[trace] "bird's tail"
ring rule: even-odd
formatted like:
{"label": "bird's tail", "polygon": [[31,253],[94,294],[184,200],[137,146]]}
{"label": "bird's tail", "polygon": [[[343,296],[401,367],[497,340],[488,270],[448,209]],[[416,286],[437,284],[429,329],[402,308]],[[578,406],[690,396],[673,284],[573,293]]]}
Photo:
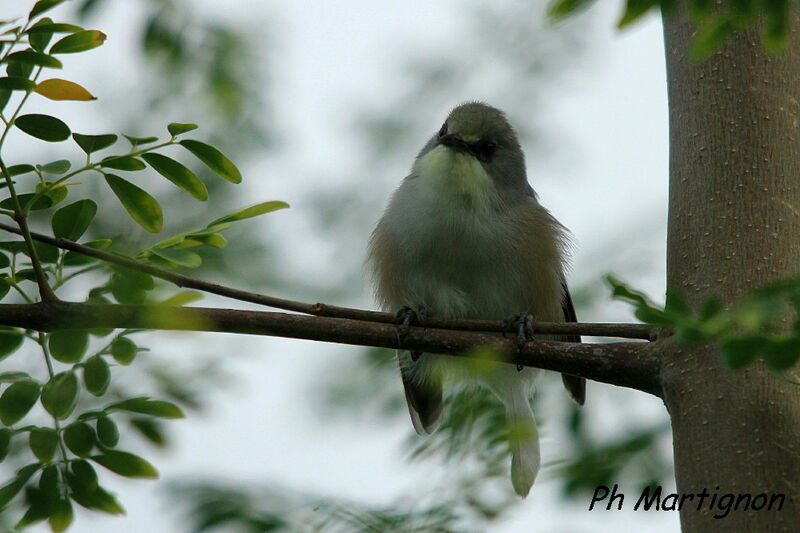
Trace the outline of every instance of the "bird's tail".
{"label": "bird's tail", "polygon": [[538,432],[537,426],[529,402],[524,394],[519,394],[507,399],[506,405],[506,416],[509,429],[509,443],[512,456],[511,473],[513,487],[516,493],[523,497],[527,496],[536,477],[540,466],[540,454]]}

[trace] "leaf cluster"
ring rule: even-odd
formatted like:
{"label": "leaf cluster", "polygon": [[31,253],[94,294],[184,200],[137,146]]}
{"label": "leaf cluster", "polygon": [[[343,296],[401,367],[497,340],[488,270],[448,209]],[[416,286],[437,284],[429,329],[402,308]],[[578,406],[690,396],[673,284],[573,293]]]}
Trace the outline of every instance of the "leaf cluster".
{"label": "leaf cluster", "polygon": [[[6,70],[0,77],[0,213],[19,225],[25,240],[0,241],[0,299],[36,301],[30,286],[39,286],[39,297],[45,299],[47,288],[55,293],[76,277],[86,280],[85,299],[90,302],[136,304],[157,302],[165,306],[180,306],[198,299],[199,293],[181,290],[157,301],[155,280],[144,272],[106,265],[91,257],[33,241],[27,233],[27,220],[48,224],[54,237],[123,255],[115,249],[118,238],[104,234],[95,222],[98,212],[109,207],[90,198],[72,198],[83,181],[98,178],[107,185],[131,220],[149,233],[161,233],[164,228],[163,207],[146,189],[148,180],[165,179],[193,199],[206,203],[209,197],[207,186],[186,164],[162,152],[169,147],[179,148],[228,184],[239,184],[243,178],[235,164],[213,145],[184,136],[198,128],[195,124],[175,122],[166,125],[167,137],[72,132],[68,124],[56,116],[22,112],[30,96],[60,101],[91,101],[97,99],[81,85],[59,78],[39,79],[43,73],[62,68],[59,55],[84,53],[104,44],[104,33],[53,20],[44,15],[64,0],[38,0],[24,20],[0,22],[0,66]],[[120,420],[156,446],[166,443],[161,421],[185,416],[177,404],[140,395],[121,395],[113,385],[115,377],[147,350],[134,340],[136,330],[61,330],[45,333],[0,326],[0,362],[27,345],[40,350],[43,372],[9,371],[0,373],[0,462],[29,461],[0,487],[0,512],[21,506],[25,508],[17,528],[46,520],[53,531],[64,531],[73,521],[73,505],[108,514],[123,514],[123,507],[104,486],[95,466],[128,478],[155,478],[159,474],[147,460],[119,447],[125,436]],[[127,257],[164,268],[195,268],[201,264],[203,250],[225,249],[227,242],[222,233],[237,222],[289,206],[285,202],[264,202],[220,216],[200,228],[167,236]],[[2,151],[8,135],[21,133],[49,144],[72,140],[83,162],[76,165],[65,159],[45,163],[19,162],[7,165]],[[172,386],[176,397],[183,392]]]}
{"label": "leaf cluster", "polygon": [[655,305],[644,295],[631,289],[611,276],[607,276],[606,280],[612,288],[614,297],[626,301],[635,307],[634,315],[641,321],[654,326],[672,330],[678,340],[687,344],[715,343],[721,363],[731,370],[741,369],[761,359],[770,370],[780,374],[800,362],[800,279],[795,278],[778,281],[755,290],[726,308],[717,298],[712,297],[705,301],[697,312],[692,311],[679,291],[669,290],[664,308]]}
{"label": "leaf cluster", "polygon": [[[783,51],[788,44],[790,12],[794,5],[788,0],[728,0],[721,2],[715,2],[708,0],[688,0],[685,6],[690,19],[697,28],[697,32],[691,44],[689,52],[691,58],[695,60],[704,59],[722,47],[733,34],[754,25],[760,25],[763,44],[769,52],[776,53]],[[627,27],[653,11],[660,11],[666,16],[673,16],[679,8],[684,8],[675,0],[626,0],[623,12],[617,23],[619,28]],[[595,0],[553,0],[548,11],[551,18],[558,20],[566,18],[586,9],[593,4]]]}

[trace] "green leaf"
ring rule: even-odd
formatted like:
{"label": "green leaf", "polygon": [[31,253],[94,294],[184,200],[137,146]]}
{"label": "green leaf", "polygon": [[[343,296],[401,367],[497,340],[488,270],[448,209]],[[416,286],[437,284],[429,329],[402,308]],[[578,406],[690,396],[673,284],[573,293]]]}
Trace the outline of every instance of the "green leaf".
{"label": "green leaf", "polygon": [[128,171],[137,171],[145,169],[146,165],[141,160],[131,156],[112,156],[103,159],[100,163],[101,166],[114,169]]}
{"label": "green leaf", "polygon": [[98,354],[88,359],[84,365],[84,371],[83,376],[86,389],[95,396],[102,396],[106,391],[110,382],[110,372],[108,364],[103,357]]}
{"label": "green leaf", "polygon": [[53,23],[52,19],[46,17],[39,20],[30,28],[26,31],[31,48],[39,52],[44,52],[52,37],[53,31],[41,28],[52,27]]}
{"label": "green leaf", "polygon": [[109,416],[100,416],[97,420],[97,434],[98,440],[104,447],[113,447],[117,445],[119,440],[119,432],[116,424]]}
{"label": "green leaf", "polygon": [[79,459],[69,463],[69,473],[73,474],[84,488],[94,490],[98,485],[98,477],[94,468],[89,462],[84,459]]}
{"label": "green leaf", "polygon": [[88,346],[88,332],[85,330],[59,330],[50,334],[48,341],[48,346],[53,357],[60,362],[70,364],[78,363],[82,358]]}
{"label": "green leaf", "polygon": [[17,117],[13,123],[24,132],[36,138],[50,142],[57,142],[65,140],[70,136],[70,130],[66,123],[57,118],[48,115],[40,114],[28,114]]}
{"label": "green leaf", "polygon": [[18,470],[14,479],[8,482],[0,488],[0,509],[5,509],[8,504],[22,489],[27,483],[30,478],[39,470],[41,466],[39,462],[26,465]]}
{"label": "green leaf", "polygon": [[212,234],[196,235],[193,234],[189,236],[191,239],[199,242],[203,245],[221,249],[225,248],[227,245],[227,240],[222,235],[211,233]]}
{"label": "green leaf", "polygon": [[166,446],[167,442],[161,424],[156,420],[145,418],[135,418],[130,421],[132,426],[145,438],[153,444],[160,447]]}
{"label": "green leaf", "polygon": [[71,167],[70,161],[66,160],[58,160],[36,167],[42,172],[55,175],[65,174]]}
{"label": "green leaf", "polygon": [[132,398],[106,406],[106,410],[122,410],[164,418],[175,419],[180,418],[184,418],[185,416],[181,409],[176,405],[168,401],[151,400],[145,397]]}
{"label": "green leaf", "polygon": [[172,266],[179,266],[187,268],[196,268],[200,266],[202,262],[202,258],[199,254],[187,250],[169,249],[161,249],[157,250],[152,250],[151,253],[165,260]]}
{"label": "green leaf", "polygon": [[693,61],[698,61],[706,58],[721,47],[726,40],[731,36],[734,31],[734,27],[730,19],[724,18],[720,18],[704,24],[699,29],[690,43],[688,56]]}
{"label": "green leaf", "polygon": [[28,164],[20,164],[18,165],[14,165],[8,168],[9,175],[13,177],[14,176],[25,174],[31,172],[35,170],[35,166]]}
{"label": "green leaf", "polygon": [[92,135],[86,135],[75,133],[71,134],[73,139],[85,153],[90,154],[108,147],[114,144],[118,137],[114,134]]}
{"label": "green leaf", "polygon": [[756,359],[769,342],[767,337],[759,335],[734,338],[722,342],[719,347],[719,352],[723,365],[729,369],[736,370],[746,366]]}
{"label": "green leaf", "polygon": [[631,290],[624,284],[611,275],[605,275],[604,280],[612,287],[612,297],[619,299],[627,300],[635,306],[640,306],[651,307],[645,296],[641,293]]}
{"label": "green leaf", "polygon": [[154,169],[160,174],[172,182],[197,200],[204,201],[208,199],[208,193],[206,187],[193,172],[182,164],[175,160],[163,155],[155,153],[144,153],[141,157]]}
{"label": "green leaf", "polygon": [[48,519],[51,529],[55,533],[59,533],[64,531],[69,528],[73,520],[73,510],[69,500],[60,500],[56,504],[51,513]]}
{"label": "green leaf", "polygon": [[148,462],[142,458],[131,453],[113,450],[107,450],[103,454],[92,456],[91,459],[111,471],[122,476],[132,478],[144,478],[154,479],[158,477],[156,469]]}
{"label": "green leaf", "polygon": [[0,88],[0,112],[4,110],[9,101],[12,94],[12,91],[8,89]]}
{"label": "green leaf", "polygon": [[9,267],[10,265],[10,259],[4,254],[0,253],[0,269],[4,269]]}
{"label": "green leaf", "polygon": [[143,303],[146,297],[146,292],[154,288],[154,282],[152,277],[148,274],[135,270],[119,267],[115,267],[114,272],[107,286],[115,298],[120,303],[137,305]]}
{"label": "green leaf", "polygon": [[790,13],[790,5],[789,0],[771,0],[765,4],[765,16],[763,30],[763,35],[765,46],[771,53],[776,54],[782,52],[785,48],[788,41]]}
{"label": "green leaf", "polygon": [[114,497],[102,488],[96,485],[91,488],[84,485],[82,480],[74,474],[70,472],[66,476],[71,498],[80,505],[86,508],[103,512],[114,515],[124,514],[124,510]]}
{"label": "green leaf", "polygon": [[187,132],[197,129],[199,127],[195,124],[187,123],[170,123],[167,127],[169,132],[171,136],[175,137]]}
{"label": "green leaf", "polygon": [[181,145],[192,153],[212,170],[224,179],[233,183],[240,183],[242,178],[239,169],[227,157],[214,147],[199,141],[186,139],[188,140],[179,141]]}
{"label": "green leaf", "polygon": [[12,62],[7,65],[6,71],[9,76],[13,76],[25,78],[30,78],[33,72],[34,66],[30,64],[17,62]]}
{"label": "green leaf", "polygon": [[64,442],[71,452],[80,457],[85,457],[90,454],[94,445],[94,432],[89,424],[81,421],[77,421],[68,425],[64,430],[63,436]]}
{"label": "green leaf", "polygon": [[764,351],[764,360],[767,366],[773,371],[782,372],[794,366],[800,358],[800,338],[796,337],[783,338],[773,339],[769,342]]}
{"label": "green leaf", "polygon": [[58,443],[58,435],[54,429],[48,428],[37,428],[30,431],[29,438],[29,446],[34,455],[43,463],[49,462],[53,456]]}
{"label": "green leaf", "polygon": [[633,22],[637,20],[649,11],[653,7],[658,5],[658,0],[627,0],[625,10],[623,15],[617,24],[619,28],[623,28],[629,25]]}
{"label": "green leaf", "polygon": [[668,289],[666,293],[666,301],[664,311],[667,313],[676,315],[682,317],[688,317],[691,315],[691,311],[682,293],[672,289]]}
{"label": "green leaf", "polygon": [[39,66],[53,68],[62,68],[62,64],[61,61],[49,55],[31,50],[23,50],[9,54],[4,61],[17,61],[23,63]]}
{"label": "green leaf", "polygon": [[[37,194],[43,195],[50,199],[52,206],[64,200],[68,193],[67,187],[62,184],[56,185],[53,182],[45,181],[36,184],[35,190]],[[37,199],[36,204],[40,203]]]}
{"label": "green leaf", "polygon": [[83,199],[61,208],[54,213],[51,219],[51,224],[55,237],[76,241],[84,234],[97,212],[97,205],[92,199]]}
{"label": "green leaf", "polygon": [[556,0],[549,5],[548,12],[548,16],[554,19],[559,20],[588,8],[595,0]]}
{"label": "green leaf", "polygon": [[118,176],[111,174],[105,174],[106,181],[131,217],[135,221],[148,232],[157,233],[162,230],[163,222],[163,216],[161,208],[157,201],[144,190],[123,179]]}
{"label": "green leaf", "polygon": [[22,372],[2,372],[0,375],[0,383],[11,383],[30,380],[32,379],[28,373]]}
{"label": "green leaf", "polygon": [[[3,273],[0,277],[0,301],[9,293],[11,287],[9,278]],[[0,361],[2,358],[0,355]]]}
{"label": "green leaf", "polygon": [[[53,264],[57,262],[59,255],[59,249],[54,246],[45,243],[35,242],[34,246],[37,252],[39,258],[42,263]],[[23,253],[26,255],[29,253],[26,246],[26,248]]]}
{"label": "green leaf", "polygon": [[16,90],[31,91],[35,89],[36,83],[26,78],[14,76],[9,76],[5,77],[0,77],[0,89],[11,90]]}
{"label": "green leaf", "polygon": [[215,220],[208,225],[209,227],[230,222],[238,221],[257,216],[281,209],[288,208],[290,204],[280,201],[268,201],[248,207]]}
{"label": "green leaf", "polygon": [[8,454],[10,446],[11,439],[14,433],[11,429],[5,428],[0,428],[0,464],[4,461]]}
{"label": "green leaf", "polygon": [[46,11],[51,9],[64,1],[65,0],[38,0],[29,13],[29,19],[32,19]]}
{"label": "green leaf", "polygon": [[53,45],[50,49],[50,54],[77,53],[92,49],[103,44],[107,36],[98,30],[82,30],[62,38]]}
{"label": "green leaf", "polygon": [[21,332],[17,330],[2,329],[0,332],[0,361],[1,361],[13,353],[23,344],[24,338]]}
{"label": "green leaf", "polygon": [[156,137],[139,137],[131,136],[123,134],[123,135],[131,144],[134,147],[145,144],[149,144],[157,141],[159,139]]}
{"label": "green leaf", "polygon": [[79,387],[77,378],[74,372],[70,370],[57,374],[44,386],[41,396],[41,402],[45,409],[53,416],[58,419],[64,419],[74,410],[78,397]]}
{"label": "green leaf", "polygon": [[110,350],[113,357],[117,362],[123,365],[129,365],[134,359],[138,351],[136,344],[133,341],[126,337],[119,337],[113,341],[110,347]]}
{"label": "green leaf", "polygon": [[[64,23],[53,23],[51,19],[47,18],[43,18],[25,32],[30,35],[53,33],[74,33],[83,30],[83,28],[76,25]],[[50,21],[46,23],[45,21]]]}
{"label": "green leaf", "polygon": [[715,317],[721,313],[725,309],[719,299],[715,297],[711,297],[706,300],[701,307],[699,314],[699,319],[704,322],[709,320]]}
{"label": "green leaf", "polygon": [[169,306],[182,306],[199,300],[203,298],[203,293],[198,291],[186,290],[177,293],[158,303],[158,305]]}
{"label": "green leaf", "polygon": [[23,418],[35,404],[39,397],[41,388],[39,384],[31,380],[26,380],[13,383],[0,395],[0,421],[5,426],[11,426]]}
{"label": "green leaf", "polygon": [[38,487],[30,486],[26,488],[26,499],[29,506],[23,517],[16,524],[15,529],[20,529],[43,520],[49,517],[55,509],[62,493],[60,488],[58,466],[54,464],[45,467],[42,472],[39,480]]}

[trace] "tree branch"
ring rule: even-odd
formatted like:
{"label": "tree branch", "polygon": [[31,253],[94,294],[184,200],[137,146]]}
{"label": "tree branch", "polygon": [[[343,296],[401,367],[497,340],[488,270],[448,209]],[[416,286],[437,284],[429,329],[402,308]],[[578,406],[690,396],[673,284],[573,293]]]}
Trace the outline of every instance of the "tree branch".
{"label": "tree branch", "polygon": [[314,317],[284,313],[208,308],[147,305],[142,306],[74,303],[56,301],[31,304],[0,304],[0,324],[42,331],[62,329],[114,328],[207,331],[286,337],[367,346],[372,346],[455,355],[474,354],[478,348],[489,346],[497,359],[510,363],[567,373],[610,384],[632,388],[660,396],[659,363],[648,343],[585,344],[549,341],[530,341],[520,348],[515,339],[486,334],[417,327],[411,327],[401,335],[395,325],[328,317]]}
{"label": "tree branch", "polygon": [[[342,318],[388,324],[395,324],[399,321],[394,313],[381,312],[316,303],[312,304],[244,291],[204,281],[139,262],[124,256],[88,247],[66,239],[52,237],[42,234],[31,232],[31,237],[38,241],[108,262],[146,273],[174,284],[180,287],[190,288],[238,300],[301,313],[323,317]],[[591,323],[552,323],[538,322],[533,325],[534,334],[581,335],[655,340],[657,331],[653,328],[642,324]],[[434,317],[430,317],[419,321],[418,326],[441,329],[480,332],[506,332],[507,326],[500,321],[482,320],[445,320]],[[0,223],[0,229],[20,235],[20,230],[10,225]]]}

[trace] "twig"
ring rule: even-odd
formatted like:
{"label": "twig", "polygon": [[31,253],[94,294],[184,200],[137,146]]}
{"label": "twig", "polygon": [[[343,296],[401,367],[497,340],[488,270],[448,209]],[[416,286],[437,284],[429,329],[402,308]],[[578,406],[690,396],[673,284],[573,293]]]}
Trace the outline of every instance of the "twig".
{"label": "twig", "polygon": [[660,364],[650,344],[635,342],[589,344],[549,341],[528,341],[521,349],[516,339],[472,332],[454,331],[411,326],[406,335],[398,336],[396,325],[329,317],[314,317],[285,313],[209,308],[144,305],[91,304],[56,301],[31,304],[0,304],[0,324],[44,331],[63,329],[110,328],[159,329],[219,332],[275,336],[456,355],[475,354],[477,348],[489,346],[495,360],[571,374],[589,379],[660,395],[659,370]]}
{"label": "twig", "polygon": [[[321,303],[305,303],[236,289],[204,281],[139,262],[124,256],[88,247],[66,239],[56,238],[33,232],[31,238],[44,243],[149,274],[153,276],[170,282],[180,287],[190,288],[238,300],[321,317],[342,318],[389,324],[396,324],[398,319],[394,313],[381,312],[337,306]],[[534,332],[540,334],[569,335],[579,335],[654,340],[656,335],[655,328],[640,324],[598,323],[554,323],[538,322],[533,325]],[[482,332],[505,332],[508,328],[503,322],[487,320],[444,320],[433,317],[429,317],[419,321],[417,326],[452,330]],[[19,234],[19,229],[0,222],[0,229]]]}
{"label": "twig", "polygon": [[14,187],[13,182],[6,166],[1,157],[0,160],[0,168],[8,186],[14,206],[14,219],[17,223],[19,227],[18,234],[22,235],[27,246],[34,271],[41,298],[44,301],[55,301],[57,298],[48,283],[32,239],[32,235],[27,224],[27,216],[20,203]]}

